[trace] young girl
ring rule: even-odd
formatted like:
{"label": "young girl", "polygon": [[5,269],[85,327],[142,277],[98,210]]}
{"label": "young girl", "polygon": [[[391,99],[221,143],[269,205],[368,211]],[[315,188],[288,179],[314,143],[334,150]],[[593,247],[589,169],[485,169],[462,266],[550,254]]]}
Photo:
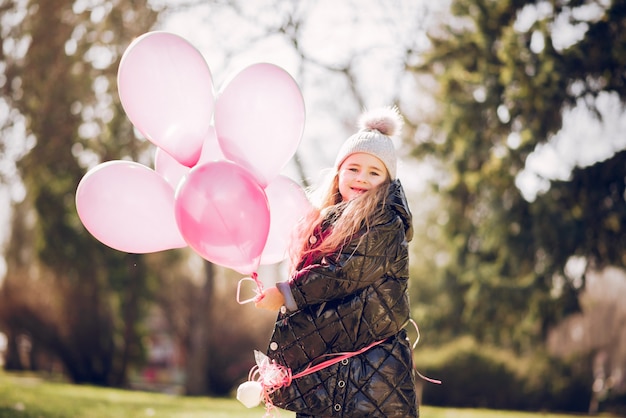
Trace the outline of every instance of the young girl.
{"label": "young girl", "polygon": [[395,109],[384,108],[362,114],[360,121],[360,130],[345,142],[336,159],[333,180],[320,205],[300,225],[295,247],[295,261],[290,279],[265,290],[256,302],[256,307],[279,311],[267,353],[269,359],[291,371],[294,378],[285,386],[269,394],[273,405],[296,412],[298,418],[315,417],[418,417],[418,410],[411,347],[404,328],[409,321],[410,308],[407,291],[408,273],[408,243],[412,237],[411,215],[402,186],[396,178],[396,154],[391,138],[401,127],[401,119]]}

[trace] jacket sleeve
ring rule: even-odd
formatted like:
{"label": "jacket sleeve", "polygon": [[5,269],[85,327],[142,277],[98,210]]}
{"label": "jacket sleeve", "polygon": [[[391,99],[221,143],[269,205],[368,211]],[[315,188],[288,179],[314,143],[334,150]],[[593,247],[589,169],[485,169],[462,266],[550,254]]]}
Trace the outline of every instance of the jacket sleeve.
{"label": "jacket sleeve", "polygon": [[294,300],[298,308],[344,297],[368,286],[384,276],[389,274],[394,275],[389,270],[399,255],[401,247],[406,244],[405,230],[402,222],[399,218],[394,216],[389,222],[373,226],[359,238],[352,239],[339,253],[324,257],[320,263],[310,265],[295,273],[288,284]]}

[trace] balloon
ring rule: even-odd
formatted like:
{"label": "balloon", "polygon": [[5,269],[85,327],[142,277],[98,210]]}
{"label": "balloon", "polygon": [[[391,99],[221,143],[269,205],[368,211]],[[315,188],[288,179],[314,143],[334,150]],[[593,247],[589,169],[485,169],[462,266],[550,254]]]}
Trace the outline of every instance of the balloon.
{"label": "balloon", "polygon": [[261,261],[262,265],[277,263],[285,259],[287,255],[287,251],[292,231],[300,219],[310,210],[312,206],[306,196],[304,191],[297,183],[285,176],[279,175],[264,189],[268,199],[270,210],[270,229],[267,241],[262,254]]}
{"label": "balloon", "polygon": [[215,128],[211,126],[207,135],[203,143],[201,155],[198,164],[226,159],[219,145]]}
{"label": "balloon", "polygon": [[101,164],[88,171],[79,183],[76,194],[76,206],[79,217],[88,231],[101,242],[117,250],[132,253],[147,253],[185,247],[186,243],[178,230],[174,214],[174,190],[159,174],[144,165],[130,161],[110,161]]}
{"label": "balloon", "polygon": [[197,49],[182,38],[170,33],[157,31],[147,33],[134,40],[125,51],[121,59],[118,71],[118,87],[121,103],[131,122],[153,143],[166,151],[183,165],[190,167],[198,162],[203,141],[209,128],[214,108],[214,100],[212,76],[204,59]]}
{"label": "balloon", "polygon": [[[154,161],[155,171],[165,178],[165,179],[175,190],[185,174],[189,173],[190,168],[181,164],[161,148],[157,147],[155,152]],[[204,140],[200,157],[198,161],[197,165],[207,162],[225,159],[218,145],[215,129],[211,126],[207,135]]]}
{"label": "balloon", "polygon": [[277,175],[295,153],[303,134],[305,116],[303,99],[298,86],[291,76],[281,68],[272,64],[260,63],[246,68],[229,81],[216,99],[214,121],[220,147],[226,157],[251,171],[264,188]]}
{"label": "balloon", "polygon": [[190,168],[179,163],[171,156],[161,148],[157,147],[155,151],[154,160],[154,170],[163,177],[171,186],[174,190],[176,188],[182,178],[189,172]]}
{"label": "balloon", "polygon": [[243,274],[253,273],[258,268],[262,251],[268,236],[270,219],[268,202],[264,191],[249,171],[231,161],[218,161],[196,166],[183,178],[176,192],[175,199],[175,214],[178,227],[187,243],[202,257],[212,262],[235,270]]}

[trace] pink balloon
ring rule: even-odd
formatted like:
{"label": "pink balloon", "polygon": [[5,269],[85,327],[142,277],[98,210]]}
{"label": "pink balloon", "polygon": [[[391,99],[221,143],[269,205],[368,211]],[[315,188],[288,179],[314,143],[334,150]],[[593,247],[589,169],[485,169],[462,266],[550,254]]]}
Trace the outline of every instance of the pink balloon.
{"label": "pink balloon", "polygon": [[118,71],[118,89],[122,105],[132,123],[153,143],[166,151],[183,165],[190,167],[196,164],[199,158],[203,141],[209,128],[214,108],[213,82],[209,68],[199,51],[184,39],[171,33],[157,31],[147,33],[134,40],[123,54]]}
{"label": "pink balloon", "polygon": [[244,168],[230,161],[217,161],[193,167],[177,188],[175,199],[175,211],[178,227],[186,241],[200,256],[212,262],[235,270],[243,274],[253,273],[258,268],[262,251],[268,236],[270,219],[268,202],[264,191],[252,175]]}
{"label": "pink balloon", "polygon": [[205,139],[203,143],[201,155],[197,165],[208,162],[217,161],[226,159],[221,149],[218,141],[216,132],[215,128],[211,126],[208,134]]}
{"label": "pink balloon", "polygon": [[171,186],[175,190],[182,178],[189,172],[190,168],[179,163],[170,155],[161,148],[157,147],[155,151],[154,160],[154,170],[163,177]]}
{"label": "pink balloon", "polygon": [[[154,162],[155,171],[165,178],[166,181],[175,189],[183,178],[191,169],[181,164],[161,148],[157,147],[155,151]],[[218,145],[215,129],[211,126],[207,135],[204,140],[200,157],[196,166],[207,162],[225,159]]]}
{"label": "pink balloon", "polygon": [[278,174],[295,153],[303,133],[305,116],[304,103],[299,87],[292,77],[280,67],[266,63],[259,63],[246,68],[234,77],[217,97],[215,107],[215,126],[220,147],[227,158],[250,170],[264,188]]}
{"label": "pink balloon", "polygon": [[157,173],[144,165],[130,161],[111,161],[100,164],[88,171],[79,183],[76,194],[76,206],[79,217],[88,231],[101,242],[117,250],[132,253],[147,253],[185,247],[186,243],[178,230],[174,213],[174,192],[171,186]]}
{"label": "pink balloon", "polygon": [[270,212],[270,229],[267,241],[263,251],[260,263],[264,265],[277,263],[283,261],[287,255],[287,251],[292,232],[297,223],[312,207],[304,191],[297,183],[285,176],[279,175],[264,189],[269,202]]}

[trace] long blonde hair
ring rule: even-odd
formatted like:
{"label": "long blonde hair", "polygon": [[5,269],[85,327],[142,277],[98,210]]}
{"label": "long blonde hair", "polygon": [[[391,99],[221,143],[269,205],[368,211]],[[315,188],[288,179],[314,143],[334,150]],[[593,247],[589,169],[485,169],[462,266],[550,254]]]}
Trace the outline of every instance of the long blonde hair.
{"label": "long blonde hair", "polygon": [[[326,181],[325,189],[318,190],[319,196],[319,202],[315,202],[312,210],[299,222],[292,235],[289,253],[291,264],[291,271],[295,270],[302,259],[311,253],[329,254],[338,251],[350,241],[359,231],[369,229],[372,217],[384,207],[390,180],[388,175],[386,181],[371,190],[348,201],[344,202],[339,191],[338,180],[338,174],[336,170],[330,179]],[[334,217],[329,232],[318,245],[311,248],[309,240],[324,221]]]}

